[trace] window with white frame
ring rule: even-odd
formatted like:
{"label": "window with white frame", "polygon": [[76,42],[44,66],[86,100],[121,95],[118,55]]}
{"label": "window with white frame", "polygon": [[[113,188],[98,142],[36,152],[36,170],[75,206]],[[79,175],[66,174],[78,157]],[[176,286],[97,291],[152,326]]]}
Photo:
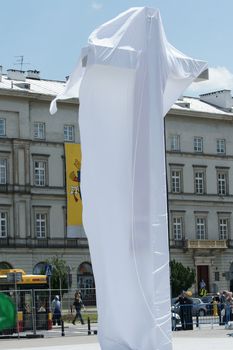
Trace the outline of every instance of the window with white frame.
{"label": "window with white frame", "polygon": [[180,193],[182,190],[182,170],[180,169],[172,169],[171,172],[171,192],[174,193]]}
{"label": "window with white frame", "polygon": [[5,136],[6,134],[6,120],[2,118],[0,118],[0,136]]}
{"label": "window with white frame", "polygon": [[45,139],[45,123],[41,122],[34,122],[34,138],[37,139],[43,139],[41,140]]}
{"label": "window with white frame", "polygon": [[74,126],[72,125],[64,125],[64,141],[69,142],[75,141],[74,140]]}
{"label": "window with white frame", "polygon": [[203,138],[201,137],[196,137],[195,135],[194,140],[194,152],[203,152]]}
{"label": "window with white frame", "polygon": [[228,238],[228,234],[229,220],[228,218],[219,218],[219,239],[222,240],[226,240]]}
{"label": "window with white frame", "polygon": [[220,154],[225,154],[226,152],[226,144],[225,139],[217,139],[217,153]]}
{"label": "window with white frame", "polygon": [[171,135],[171,150],[174,151],[180,151],[180,135]]}
{"label": "window with white frame", "polygon": [[45,213],[36,213],[35,216],[35,224],[36,238],[40,239],[41,238],[46,238],[47,236],[47,214]]}
{"label": "window with white frame", "polygon": [[195,169],[194,172],[194,183],[195,193],[198,194],[204,194],[205,192],[205,172],[203,170],[199,170]]}
{"label": "window with white frame", "polygon": [[207,233],[206,222],[206,218],[204,217],[196,217],[196,239],[200,240],[204,240],[207,239]]}
{"label": "window with white frame", "polygon": [[43,160],[34,160],[34,184],[35,186],[39,186],[41,187],[46,186],[46,179],[47,179],[46,175],[47,165],[47,161]]}
{"label": "window with white frame", "polygon": [[182,240],[183,236],[183,220],[182,216],[173,216],[173,222],[172,220],[173,228],[173,236],[174,240]]}
{"label": "window with white frame", "polygon": [[0,238],[6,238],[7,236],[7,212],[1,211],[0,212]]}
{"label": "window with white frame", "polygon": [[217,173],[217,187],[218,195],[222,196],[227,195],[228,191],[228,171],[226,170],[218,170]]}
{"label": "window with white frame", "polygon": [[7,160],[5,159],[1,159],[0,157],[0,185],[6,184],[7,182]]}

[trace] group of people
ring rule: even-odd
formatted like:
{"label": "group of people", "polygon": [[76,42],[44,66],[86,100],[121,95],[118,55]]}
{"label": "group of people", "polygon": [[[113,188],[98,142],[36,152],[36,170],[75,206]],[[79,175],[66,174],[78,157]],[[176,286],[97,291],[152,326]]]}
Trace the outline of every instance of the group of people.
{"label": "group of people", "polygon": [[218,310],[218,315],[219,315],[221,319],[221,323],[225,324],[227,325],[229,321],[232,321],[233,319],[233,293],[229,291],[224,291],[220,293],[217,293],[217,296],[215,296],[213,302],[216,302]]}
{"label": "group of people", "polygon": [[[81,311],[84,307],[85,310],[85,307],[82,301],[81,293],[80,291],[76,291],[73,303],[71,307],[71,312],[73,312],[73,307],[75,308],[76,312],[75,316],[72,321],[72,322],[75,326],[76,320],[80,320],[81,324],[84,324],[84,322]],[[52,311],[52,317],[53,325],[61,325],[61,304],[60,300],[59,295],[56,295],[52,301],[51,307]]]}
{"label": "group of people", "polygon": [[[233,293],[229,291],[222,291],[224,292],[218,293],[214,296],[212,300],[213,310],[213,316],[219,316],[220,320],[221,320],[221,324],[225,324],[227,326],[229,321],[233,321]],[[183,291],[178,297],[175,302],[175,304],[179,303],[180,307],[180,311],[179,313],[183,330],[193,330],[193,319],[192,314],[193,316],[192,308],[193,304],[192,297],[191,299],[192,293],[189,291]],[[203,284],[205,283],[202,279],[201,283],[202,283],[200,290],[205,289],[206,285]]]}

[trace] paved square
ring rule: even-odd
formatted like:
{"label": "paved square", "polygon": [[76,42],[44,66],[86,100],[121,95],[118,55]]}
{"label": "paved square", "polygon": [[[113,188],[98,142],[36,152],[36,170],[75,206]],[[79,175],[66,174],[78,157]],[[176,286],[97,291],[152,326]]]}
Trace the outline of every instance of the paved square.
{"label": "paved square", "polygon": [[[19,339],[0,340],[1,349],[8,350],[17,350],[21,349],[30,350],[100,350],[97,337],[93,335],[90,336],[82,335],[77,336],[48,338],[38,339]],[[186,350],[184,349],[192,350],[203,349],[220,350],[218,349],[227,350],[233,350],[233,337],[229,336],[233,331],[218,327],[219,328],[208,329],[204,328],[199,329],[195,329],[192,331],[179,331],[173,333],[173,350]]]}

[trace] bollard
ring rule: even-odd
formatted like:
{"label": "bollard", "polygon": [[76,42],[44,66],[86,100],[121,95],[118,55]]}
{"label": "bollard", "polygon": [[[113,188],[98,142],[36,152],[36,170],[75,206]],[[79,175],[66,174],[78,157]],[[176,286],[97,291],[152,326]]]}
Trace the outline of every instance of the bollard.
{"label": "bollard", "polygon": [[196,327],[199,327],[199,318],[197,313],[196,318]]}
{"label": "bollard", "polygon": [[64,327],[64,322],[65,321],[61,320],[61,336],[65,336]]}
{"label": "bollard", "polygon": [[88,335],[91,335],[91,328],[90,319],[88,316]]}
{"label": "bollard", "polygon": [[216,301],[213,301],[213,316],[218,316],[218,305]]}
{"label": "bollard", "polygon": [[221,310],[221,309],[220,307],[219,314],[219,324],[221,327],[222,323]]}

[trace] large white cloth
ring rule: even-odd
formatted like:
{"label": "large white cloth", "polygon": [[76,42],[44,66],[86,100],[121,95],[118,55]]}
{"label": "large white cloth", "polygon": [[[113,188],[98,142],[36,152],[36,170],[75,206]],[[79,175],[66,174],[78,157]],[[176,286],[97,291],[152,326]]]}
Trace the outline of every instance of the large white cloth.
{"label": "large white cloth", "polygon": [[[164,136],[164,116],[183,91],[206,67],[206,63],[187,57],[169,44],[166,39],[158,10],[147,8],[132,8],[98,28],[90,35],[87,48],[82,52],[79,64],[70,78],[63,95],[58,96],[57,99],[80,97],[80,109],[79,113],[82,154],[82,172],[81,185],[83,204],[83,221],[85,230],[88,237],[97,291],[97,300],[99,323],[98,335],[102,350],[168,350],[172,349],[171,338],[171,324],[168,241]],[[51,106],[51,113],[56,111],[56,99]]]}

